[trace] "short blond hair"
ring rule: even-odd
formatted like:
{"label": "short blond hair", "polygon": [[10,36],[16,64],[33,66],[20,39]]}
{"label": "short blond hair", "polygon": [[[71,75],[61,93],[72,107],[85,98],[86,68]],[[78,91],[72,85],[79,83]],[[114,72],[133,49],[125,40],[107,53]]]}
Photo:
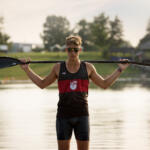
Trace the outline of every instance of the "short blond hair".
{"label": "short blond hair", "polygon": [[82,42],[82,38],[79,36],[69,35],[71,36],[66,37],[66,45],[70,45],[73,44],[77,46],[81,46]]}

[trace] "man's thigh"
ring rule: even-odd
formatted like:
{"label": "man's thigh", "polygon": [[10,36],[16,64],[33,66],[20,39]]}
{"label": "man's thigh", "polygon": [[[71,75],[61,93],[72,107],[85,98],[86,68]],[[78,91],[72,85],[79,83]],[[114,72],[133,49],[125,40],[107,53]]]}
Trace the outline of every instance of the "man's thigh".
{"label": "man's thigh", "polygon": [[90,132],[89,121],[89,117],[87,116],[81,116],[83,117],[79,117],[78,121],[75,127],[74,126],[74,131],[76,139],[76,140],[83,141],[88,141],[89,140]]}
{"label": "man's thigh", "polygon": [[64,118],[57,118],[56,121],[56,126],[57,140],[63,140],[61,141],[66,140],[70,140],[71,138],[73,129],[69,122],[69,120]]}

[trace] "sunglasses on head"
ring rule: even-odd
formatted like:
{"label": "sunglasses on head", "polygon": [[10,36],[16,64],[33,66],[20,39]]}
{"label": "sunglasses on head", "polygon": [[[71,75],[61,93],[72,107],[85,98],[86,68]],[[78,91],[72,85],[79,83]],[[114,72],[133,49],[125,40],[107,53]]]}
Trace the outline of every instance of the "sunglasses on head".
{"label": "sunglasses on head", "polygon": [[70,52],[74,51],[76,53],[81,49],[79,48],[67,48],[68,50],[68,52]]}

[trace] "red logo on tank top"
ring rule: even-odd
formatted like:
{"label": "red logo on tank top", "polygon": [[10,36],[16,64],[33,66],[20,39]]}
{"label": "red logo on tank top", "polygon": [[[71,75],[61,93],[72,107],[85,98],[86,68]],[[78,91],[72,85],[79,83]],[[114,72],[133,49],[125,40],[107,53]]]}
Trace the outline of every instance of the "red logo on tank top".
{"label": "red logo on tank top", "polygon": [[71,82],[70,83],[70,89],[72,90],[76,90],[77,88],[77,81],[73,81]]}

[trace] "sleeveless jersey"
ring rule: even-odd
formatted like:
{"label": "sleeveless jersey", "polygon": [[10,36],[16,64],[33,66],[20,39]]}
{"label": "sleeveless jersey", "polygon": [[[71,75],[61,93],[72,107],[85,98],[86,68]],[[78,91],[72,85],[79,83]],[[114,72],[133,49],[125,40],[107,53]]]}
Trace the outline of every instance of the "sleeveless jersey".
{"label": "sleeveless jersey", "polygon": [[87,116],[89,115],[88,108],[88,104],[87,100],[88,94],[88,90],[89,80],[85,62],[82,62],[81,61],[79,70],[75,73],[71,73],[67,70],[65,61],[64,63],[63,61],[60,66],[59,78],[58,79],[59,98],[57,113],[57,117],[66,117],[64,118],[72,117],[83,116]]}

